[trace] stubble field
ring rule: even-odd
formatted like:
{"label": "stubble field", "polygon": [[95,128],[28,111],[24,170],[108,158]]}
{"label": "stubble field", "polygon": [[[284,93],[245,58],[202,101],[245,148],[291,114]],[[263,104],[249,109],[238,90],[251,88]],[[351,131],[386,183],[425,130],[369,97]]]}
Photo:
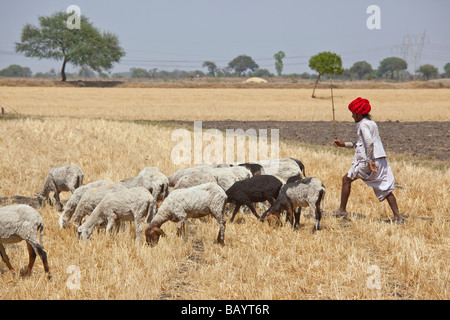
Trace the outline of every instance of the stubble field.
{"label": "stubble field", "polygon": [[[134,243],[134,227],[129,227],[116,234],[94,233],[89,242],[78,242],[74,229],[59,229],[57,210],[48,206],[38,209],[45,221],[44,243],[53,277],[50,281],[46,279],[41,261],[37,258],[31,278],[25,279],[11,275],[4,263],[0,261],[0,299],[266,299],[450,299],[450,270],[449,266],[450,226],[448,189],[450,180],[449,160],[423,160],[393,153],[387,155],[398,184],[395,192],[401,213],[408,216],[405,226],[382,222],[392,216],[388,204],[378,202],[371,189],[359,181],[354,183],[348,207],[349,212],[361,213],[351,216],[351,222],[324,215],[321,231],[311,234],[314,219],[308,218],[309,209],[303,210],[300,230],[294,231],[289,226],[275,227],[258,222],[252,215],[239,215],[234,223],[227,223],[224,248],[214,242],[219,228],[215,220],[191,221],[189,239],[185,241],[176,236],[176,223],[168,222],[161,227],[168,235],[155,247]],[[1,178],[0,197],[24,196],[32,198],[41,187],[48,171],[53,166],[74,163],[82,167],[86,183],[102,179],[115,182],[134,176],[144,167],[155,166],[168,176],[181,167],[171,160],[171,151],[177,143],[170,138],[178,125],[135,122],[129,120],[227,120],[330,121],[332,104],[327,90],[318,90],[319,99],[310,99],[311,90],[275,89],[199,89],[0,87],[0,99],[9,113],[0,120]],[[335,89],[336,120],[350,121],[346,105],[356,96],[368,97],[374,107],[372,114],[375,121],[449,121],[449,89],[382,90],[376,89]],[[353,155],[351,151],[325,146],[308,145],[300,141],[285,140],[280,136],[280,157],[296,157],[306,165],[308,175],[322,180],[327,189],[325,204],[326,214],[339,206],[341,176],[348,170]],[[26,267],[28,259],[25,243],[6,248],[17,274]],[[61,198],[67,201],[71,194],[63,193]]]}

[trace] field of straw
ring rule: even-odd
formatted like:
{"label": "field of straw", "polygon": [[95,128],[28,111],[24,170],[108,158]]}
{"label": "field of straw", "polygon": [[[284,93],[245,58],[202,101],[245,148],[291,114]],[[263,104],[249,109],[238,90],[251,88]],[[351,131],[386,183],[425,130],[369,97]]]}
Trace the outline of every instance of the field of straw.
{"label": "field of straw", "polygon": [[[404,226],[381,222],[393,216],[386,202],[379,203],[371,189],[360,181],[354,182],[347,211],[363,214],[365,219],[352,214],[350,222],[327,216],[322,220],[322,230],[312,234],[313,219],[308,217],[309,209],[303,209],[300,229],[295,231],[287,225],[278,227],[258,222],[252,214],[238,214],[234,223],[227,223],[224,248],[214,242],[218,231],[218,223],[212,219],[191,221],[188,240],[176,237],[176,223],[168,222],[161,227],[167,235],[154,247],[134,243],[134,226],[129,226],[115,234],[94,233],[88,242],[78,241],[74,228],[61,230],[57,222],[59,215],[55,208],[47,206],[39,210],[45,222],[44,242],[53,278],[49,281],[45,276],[41,260],[37,257],[31,278],[22,279],[19,275],[28,264],[28,253],[24,242],[5,248],[18,275],[12,276],[4,263],[0,261],[0,299],[194,299],[450,299],[450,239],[449,198],[450,172],[447,161],[443,166],[433,167],[393,155],[389,160],[399,187],[394,191],[402,214],[409,216]],[[1,197],[23,196],[32,197],[39,191],[50,168],[58,165],[76,163],[83,169],[86,183],[102,179],[117,181],[134,176],[144,167],[155,166],[168,176],[182,166],[171,162],[171,151],[178,141],[172,141],[173,127],[140,124],[122,120],[155,120],[172,119],[195,120],[245,119],[254,120],[331,120],[329,92],[318,90],[319,99],[308,98],[311,90],[271,89],[175,89],[0,87],[0,99],[19,114],[34,116],[0,119]],[[345,108],[346,102],[355,96],[369,97],[375,109],[373,115],[376,120],[425,121],[449,121],[449,90],[343,90],[334,91],[338,121],[349,121]],[[338,208],[342,175],[349,169],[353,153],[347,150],[280,141],[280,157],[296,157],[305,164],[308,176],[314,176],[322,180],[327,189],[325,212]],[[68,200],[71,193],[61,193],[61,199]]]}
{"label": "field of straw", "polygon": [[[0,87],[0,101],[10,105],[14,110],[6,106],[6,110],[22,114],[48,116],[66,116],[88,118],[105,118],[119,120],[184,120],[188,121],[201,120],[221,120],[232,119],[236,120],[261,121],[271,120],[276,121],[288,120],[295,121],[332,121],[331,94],[329,89],[316,89],[317,99],[311,99],[312,89],[233,89],[219,88],[215,89],[163,88],[89,88],[55,87]],[[347,108],[348,103],[358,96],[369,99],[373,108],[371,113],[376,121],[450,121],[450,108],[449,89],[333,89],[336,121],[351,121]]]}

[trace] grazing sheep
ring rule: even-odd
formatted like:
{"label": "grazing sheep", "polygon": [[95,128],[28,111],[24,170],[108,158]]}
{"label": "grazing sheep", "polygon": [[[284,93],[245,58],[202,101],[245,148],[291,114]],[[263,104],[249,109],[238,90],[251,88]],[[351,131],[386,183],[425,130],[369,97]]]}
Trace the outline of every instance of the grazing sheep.
{"label": "grazing sheep", "polygon": [[[91,188],[87,190],[81,198],[78,204],[72,217],[72,223],[78,228],[81,222],[84,217],[90,215],[101,201],[108,193],[127,190],[128,188],[119,182],[117,183],[112,183],[104,186],[96,187]],[[67,220],[66,224],[62,224],[64,228],[69,221]]]}
{"label": "grazing sheep", "polygon": [[63,213],[59,216],[58,222],[61,228],[67,225],[69,221],[73,215],[82,197],[87,190],[91,188],[95,188],[107,185],[112,183],[105,180],[100,180],[98,181],[92,182],[76,189],[69,200],[66,204]]}
{"label": "grazing sheep", "polygon": [[232,203],[236,205],[230,221],[232,223],[237,212],[242,205],[246,205],[258,219],[260,218],[253,205],[254,202],[260,202],[269,201],[271,205],[274,203],[283,184],[279,179],[271,175],[259,175],[246,180],[235,182],[226,192],[227,198],[227,203]]}
{"label": "grazing sheep", "polygon": [[262,165],[257,163],[244,163],[237,165],[240,166],[244,167],[249,170],[250,170],[253,176],[260,175],[264,175],[265,173],[264,169]]}
{"label": "grazing sheep", "polygon": [[182,168],[178,170],[174,173],[172,175],[168,176],[169,184],[170,187],[174,187],[178,181],[182,177],[185,175],[189,174],[196,171],[205,171],[210,173],[214,175],[215,177],[214,169],[213,167],[207,164],[203,164],[190,168]]}
{"label": "grazing sheep", "polygon": [[296,162],[303,174],[303,177],[306,178],[305,167],[303,163],[299,160],[294,158],[288,158]]}
{"label": "grazing sheep", "polygon": [[287,210],[289,214],[291,222],[294,228],[298,228],[301,211],[300,209],[295,215],[295,223],[294,221],[293,212],[298,207],[309,207],[315,214],[314,226],[313,231],[320,230],[321,210],[321,202],[323,204],[326,190],[322,182],[316,178],[311,177],[306,179],[301,179],[283,186],[280,191],[279,195],[274,204],[262,215],[261,220],[262,220],[267,216],[268,221],[278,221],[280,214],[283,210]]}
{"label": "grazing sheep", "polygon": [[111,230],[115,223],[121,221],[134,221],[136,230],[136,242],[140,242],[142,235],[142,228],[141,223],[146,216],[150,215],[153,208],[153,197],[149,191],[143,187],[135,187],[129,189],[113,192],[106,195],[96,207],[92,213],[78,229],[78,235],[83,239],[87,240],[91,235],[95,227],[103,223],[107,222],[106,233]]}
{"label": "grazing sheep", "polygon": [[199,218],[211,214],[215,217],[220,226],[217,240],[219,244],[224,245],[225,223],[223,219],[227,197],[222,188],[215,183],[207,183],[201,185],[190,187],[191,188],[180,189],[170,192],[168,196],[164,201],[159,210],[147,228],[145,232],[147,243],[153,246],[157,244],[160,236],[166,236],[160,226],[169,220],[178,222],[177,234],[181,235],[184,223],[187,218]]}
{"label": "grazing sheep", "polygon": [[59,194],[64,191],[69,191],[73,193],[78,187],[82,186],[83,180],[84,175],[80,168],[76,165],[63,165],[65,166],[55,167],[51,169],[46,178],[43,189],[37,194],[38,201],[41,206],[47,200],[51,203],[49,196],[49,192],[54,192],[54,198],[58,206],[58,211],[62,211],[63,206],[60,201]]}
{"label": "grazing sheep", "polygon": [[251,171],[243,167],[237,166],[238,167],[218,168],[214,168],[214,172],[216,176],[217,184],[225,191],[229,189],[235,182],[244,180],[252,177]]}
{"label": "grazing sheep", "polygon": [[159,171],[159,169],[155,167],[147,167],[140,171],[138,175],[146,178],[150,180],[153,191],[151,191],[153,197],[155,201],[154,211],[152,212],[156,213],[156,201],[163,201],[167,197],[169,190],[169,181],[166,175]]}
{"label": "grazing sheep", "polygon": [[[298,175],[298,176],[302,176],[302,169],[299,164],[300,161],[289,158],[281,158],[283,159],[260,160],[258,164],[262,165],[266,174],[275,175],[281,178],[285,181],[290,177]],[[304,172],[304,165],[303,167],[303,174]]]}
{"label": "grazing sheep", "polygon": [[204,171],[206,172],[200,171],[195,171],[190,174],[187,174],[180,178],[176,184],[173,188],[172,191],[174,190],[186,188],[202,184],[211,182],[212,183],[217,183],[216,179],[214,177],[211,173]]}
{"label": "grazing sheep", "polygon": [[[44,249],[43,242],[44,222],[38,211],[27,205],[20,204],[18,205],[11,205],[0,208],[0,254],[7,267],[14,273],[13,268],[10,263],[3,244],[6,243],[16,243],[23,240],[26,241],[29,255],[29,263],[24,277],[28,277],[31,273],[37,253],[41,257],[44,267],[44,269],[49,279],[51,278],[47,259],[47,255]],[[37,237],[39,233],[39,242],[38,244]]]}

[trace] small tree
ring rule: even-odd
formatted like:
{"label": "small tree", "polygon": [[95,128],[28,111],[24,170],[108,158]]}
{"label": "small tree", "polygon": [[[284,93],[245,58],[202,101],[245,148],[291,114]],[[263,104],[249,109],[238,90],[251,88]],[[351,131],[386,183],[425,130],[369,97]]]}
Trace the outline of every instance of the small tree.
{"label": "small tree", "polygon": [[275,68],[277,72],[278,76],[281,76],[284,65],[283,67],[283,60],[285,57],[286,56],[284,52],[282,51],[280,51],[274,55],[275,63]]}
{"label": "small tree", "polygon": [[251,57],[246,55],[240,55],[229,62],[228,66],[236,72],[241,76],[245,75],[245,73],[249,70],[254,71],[259,68],[259,67]]}
{"label": "small tree", "polygon": [[217,66],[214,62],[208,61],[204,61],[202,67],[206,67],[208,70],[209,74],[214,78],[217,70]]}
{"label": "small tree", "polygon": [[389,73],[391,79],[394,79],[394,74],[397,73],[397,79],[398,77],[398,72],[407,69],[407,62],[404,60],[400,58],[396,57],[388,57],[390,58],[386,58],[380,62],[380,65],[378,69],[379,74],[382,75]]}
{"label": "small tree", "polygon": [[358,61],[360,62],[355,62],[351,68],[349,70],[351,74],[356,74],[359,80],[363,79],[366,74],[369,74],[373,72],[372,66],[367,62],[365,61]]}
{"label": "small tree", "polygon": [[430,64],[427,64],[420,66],[420,68],[416,71],[421,72],[425,80],[429,80],[430,78],[434,78],[438,76],[439,74],[438,69],[432,65]]}
{"label": "small tree", "polygon": [[322,52],[310,58],[309,63],[309,67],[314,71],[318,72],[318,77],[315,83],[314,90],[313,88],[312,98],[315,98],[315,90],[317,86],[318,82],[320,78],[323,74],[334,75],[339,75],[343,73],[342,60],[340,56],[334,53],[330,52]]}
{"label": "small tree", "polygon": [[100,72],[111,69],[114,62],[118,62],[126,54],[119,45],[118,37],[112,33],[106,32],[100,33],[85,16],[80,15],[80,29],[69,29],[67,26],[67,20],[71,15],[64,12],[58,12],[50,16],[43,16],[39,17],[39,27],[28,24],[24,26],[21,36],[21,42],[16,43],[16,52],[20,52],[29,57],[36,57],[40,59],[51,59],[63,61],[61,71],[62,81],[66,81],[65,67],[67,63],[82,67],[86,66],[95,71]]}
{"label": "small tree", "polygon": [[4,69],[0,70],[0,76],[7,77],[31,77],[32,75],[32,71],[27,67],[23,67],[19,65],[13,64]]}
{"label": "small tree", "polygon": [[448,78],[450,78],[450,62],[448,63],[444,66],[445,76]]}
{"label": "small tree", "polygon": [[131,74],[131,78],[150,78],[150,74],[144,69],[140,68],[132,68],[131,70],[130,68]]}

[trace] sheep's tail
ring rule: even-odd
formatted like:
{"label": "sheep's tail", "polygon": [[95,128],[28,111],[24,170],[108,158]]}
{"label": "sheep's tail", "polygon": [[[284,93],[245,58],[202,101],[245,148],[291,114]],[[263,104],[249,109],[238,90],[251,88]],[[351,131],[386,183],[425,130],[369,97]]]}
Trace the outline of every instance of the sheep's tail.
{"label": "sheep's tail", "polygon": [[321,191],[322,191],[321,202],[321,207],[322,211],[325,211],[325,198],[326,190],[324,186],[323,185],[322,183],[322,187],[323,187]]}
{"label": "sheep's tail", "polygon": [[43,250],[44,246],[43,239],[44,228],[44,224],[42,221],[41,224],[40,222],[38,226],[39,238],[39,243]]}

